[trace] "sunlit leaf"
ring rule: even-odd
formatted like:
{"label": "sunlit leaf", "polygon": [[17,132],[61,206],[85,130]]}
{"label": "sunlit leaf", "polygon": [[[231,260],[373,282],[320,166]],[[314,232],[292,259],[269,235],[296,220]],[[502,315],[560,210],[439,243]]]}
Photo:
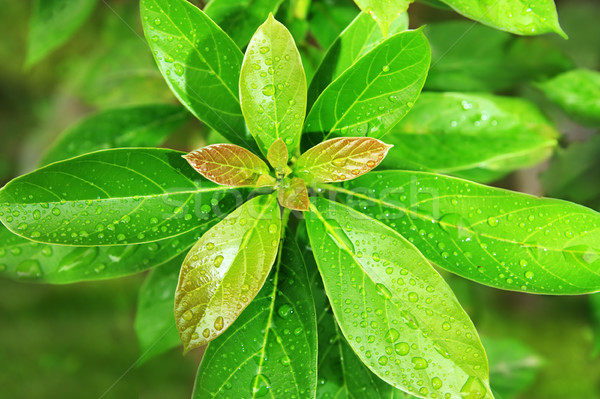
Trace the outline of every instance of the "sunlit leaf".
{"label": "sunlit leaf", "polygon": [[288,151],[283,139],[280,138],[273,142],[273,143],[270,147],[267,154],[267,159],[273,168],[277,170],[277,169],[282,170],[287,167],[288,159]]}
{"label": "sunlit leaf", "polygon": [[281,229],[281,220],[275,195],[256,197],[243,204],[219,223],[205,233],[189,252],[183,264],[175,297],[175,317],[179,332],[186,351],[206,344],[224,332],[253,299],[261,288],[276,258]]}
{"label": "sunlit leaf", "polygon": [[458,397],[489,398],[487,359],[475,328],[447,285],[416,248],[396,232],[381,223],[343,205],[317,197],[311,203],[311,212],[307,218],[308,232],[319,270],[336,319],[345,338],[364,364],[380,378],[398,388],[422,397],[443,397],[447,394]]}
{"label": "sunlit leaf", "polygon": [[379,26],[384,37],[388,35],[391,26],[394,21],[408,9],[409,4],[415,0],[354,0],[361,10],[375,20]]}
{"label": "sunlit leaf", "polygon": [[300,178],[287,178],[282,181],[280,186],[278,189],[278,200],[281,206],[294,210],[307,211],[309,207],[309,198],[307,188],[304,180]]}
{"label": "sunlit leaf", "polygon": [[295,172],[309,183],[322,182],[333,182],[350,180],[368,172],[381,163],[391,147],[378,139],[363,137],[341,137],[328,140],[319,144],[305,152],[297,161],[294,167]]}

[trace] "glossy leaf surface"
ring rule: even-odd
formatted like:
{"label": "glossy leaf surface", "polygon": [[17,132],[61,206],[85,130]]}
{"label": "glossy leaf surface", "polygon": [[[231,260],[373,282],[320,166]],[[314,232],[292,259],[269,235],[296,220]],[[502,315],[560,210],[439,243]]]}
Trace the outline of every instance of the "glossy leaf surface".
{"label": "glossy leaf surface", "polygon": [[250,186],[256,184],[260,176],[269,173],[269,168],[265,162],[251,152],[242,147],[231,144],[214,144],[192,152],[184,156],[184,157],[196,171],[208,179],[218,184],[228,186]]}
{"label": "glossy leaf surface", "polygon": [[521,99],[480,94],[452,93],[427,93],[422,93],[413,109],[386,137],[386,142],[395,145],[383,162],[384,166],[391,169],[397,169],[406,162],[422,165],[427,169],[480,181],[489,181],[516,169],[532,166],[550,156],[557,143],[558,133],[552,125],[533,104]]}
{"label": "glossy leaf surface", "polygon": [[275,195],[256,197],[240,206],[222,221],[206,232],[190,251],[183,263],[175,297],[175,317],[181,339],[186,351],[206,344],[224,332],[258,293],[268,275],[275,260],[281,232],[281,220]]}
{"label": "glossy leaf surface", "polygon": [[32,66],[46,56],[52,51],[61,45],[71,37],[79,27],[83,25],[86,20],[90,15],[98,2],[97,0],[34,0],[33,12],[29,30],[28,40],[27,57],[25,62],[26,66]]}
{"label": "glossy leaf surface", "polygon": [[317,338],[315,310],[306,268],[299,249],[293,238],[289,236],[285,240],[271,274],[254,300],[240,315],[229,329],[209,345],[198,371],[193,398],[218,398],[235,397],[246,398],[263,396],[273,398],[313,398],[315,394],[317,367]]}
{"label": "glossy leaf surface", "polygon": [[418,96],[424,83],[430,60],[430,52],[428,44],[421,30],[399,33],[387,39],[361,58],[327,87],[318,98],[308,114],[304,131],[309,135],[308,142],[314,145],[326,138],[338,136],[369,136],[379,138],[389,131],[409,110]]}
{"label": "glossy leaf surface", "polygon": [[68,130],[61,134],[44,156],[41,162],[43,165],[95,151],[112,148],[135,147],[156,147],[163,143],[167,137],[189,119],[189,114],[183,107],[162,104],[119,108],[102,111],[84,119]]}
{"label": "glossy leaf surface", "polygon": [[289,178],[283,180],[278,190],[278,200],[281,206],[294,210],[303,211],[307,211],[309,207],[309,197],[305,181],[300,178]]}
{"label": "glossy leaf surface", "polygon": [[292,36],[285,26],[274,19],[271,14],[264,24],[260,26],[250,42],[243,63],[240,78],[240,98],[243,112],[248,128],[256,140],[262,152],[266,155],[272,143],[281,138],[287,146],[289,154],[293,155],[299,143],[306,106],[306,80],[301,59]]}
{"label": "glossy leaf surface", "polygon": [[192,169],[182,157],[183,153],[164,149],[117,149],[96,152],[49,165],[13,180],[0,190],[0,220],[14,233],[39,242],[82,246],[97,245],[119,245],[150,242],[181,235],[213,222],[216,218],[233,209],[241,199],[239,190],[234,191],[205,180]]}
{"label": "glossy leaf surface", "polygon": [[328,140],[319,144],[305,152],[297,161],[294,167],[295,173],[309,183],[324,182],[332,182],[350,180],[368,172],[381,163],[391,147],[385,143],[377,139],[365,137],[341,137]]}
{"label": "glossy leaf surface", "polygon": [[491,1],[469,0],[440,0],[459,13],[469,18],[498,29],[504,30],[511,33],[522,35],[537,35],[545,33],[554,32],[566,38],[566,34],[562,30],[559,24],[556,8],[553,0],[539,0],[534,3],[524,2],[521,0],[503,0]]}
{"label": "glossy leaf surface", "polygon": [[346,184],[346,190],[330,187],[335,191],[342,191],[347,194],[346,203],[387,224],[413,243],[432,263],[464,277],[486,285],[508,290],[550,294],[580,294],[600,290],[600,229],[600,214],[582,206],[554,199],[546,199],[486,186],[455,178],[423,172],[388,171],[369,174]]}
{"label": "glossy leaf surface", "polygon": [[600,126],[600,72],[596,71],[582,69],[578,69],[564,73],[548,81],[538,85],[547,97],[564,109],[566,113],[576,121],[592,126]]}
{"label": "glossy leaf surface", "polygon": [[140,6],[144,31],[149,45],[159,68],[170,88],[181,102],[199,119],[234,143],[250,149],[256,148],[252,139],[245,131],[245,126],[239,102],[239,76],[243,55],[235,43],[203,12],[185,0],[142,0]]}
{"label": "glossy leaf surface", "polygon": [[376,21],[380,28],[383,36],[387,36],[391,25],[401,14],[405,13],[409,5],[413,0],[354,0],[361,10],[371,16]]}
{"label": "glossy leaf surface", "polygon": [[[311,213],[307,220],[308,233],[318,267],[336,319],[344,336],[365,365],[379,377],[398,388],[421,397],[442,397],[447,394],[458,397],[488,397],[488,370],[486,357],[474,327],[448,286],[416,248],[396,232],[381,223],[343,205],[317,197],[311,203]],[[483,395],[474,396],[476,392]]]}

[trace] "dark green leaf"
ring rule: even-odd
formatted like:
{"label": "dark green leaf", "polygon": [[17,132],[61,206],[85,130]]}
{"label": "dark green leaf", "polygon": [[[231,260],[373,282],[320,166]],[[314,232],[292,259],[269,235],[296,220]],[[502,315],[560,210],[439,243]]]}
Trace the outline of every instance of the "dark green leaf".
{"label": "dark green leaf", "polygon": [[298,247],[288,232],[279,257],[268,280],[251,304],[244,310],[230,328],[208,346],[199,369],[194,391],[193,398],[245,398],[265,396],[272,398],[314,398],[316,386],[317,356],[317,335],[314,305],[305,265]]}
{"label": "dark green leaf", "polygon": [[459,397],[488,398],[488,370],[486,357],[474,327],[448,286],[416,248],[396,232],[381,223],[343,205],[317,197],[311,203],[311,213],[307,219],[308,232],[319,270],[336,319],[344,336],[365,365],[379,377],[398,388],[425,397],[449,395]]}
{"label": "dark green leaf", "polygon": [[338,36],[352,21],[358,15],[358,10],[356,6],[353,2],[346,0],[334,0],[327,3],[319,1],[312,1],[309,16],[309,26],[310,32],[322,49],[327,49],[334,41]]}
{"label": "dark green leaf", "polygon": [[415,0],[354,0],[355,2],[363,12],[369,15],[377,22],[384,37],[388,35],[390,29],[389,29],[393,22],[401,15],[406,12],[410,3]]}
{"label": "dark green leaf", "polygon": [[281,217],[276,198],[274,194],[267,196],[258,196],[240,206],[222,221],[206,232],[190,251],[183,263],[175,297],[175,318],[184,347],[186,352],[192,349],[206,344],[224,332],[258,293],[268,275],[275,260],[281,232]]}
{"label": "dark green leaf", "polygon": [[480,94],[452,93],[422,93],[412,111],[386,137],[386,142],[395,145],[383,162],[384,167],[397,170],[403,163],[415,163],[433,171],[450,174],[474,180],[489,181],[516,169],[532,166],[550,156],[557,143],[558,134],[552,125],[533,104],[521,99]]}
{"label": "dark green leaf", "polygon": [[39,242],[72,245],[105,245],[145,243],[181,235],[211,223],[217,218],[235,207],[241,193],[204,180],[192,169],[182,157],[183,153],[164,149],[115,149],[96,152],[49,165],[13,180],[0,190],[0,220],[14,233]]}
{"label": "dark green leaf", "polygon": [[392,227],[416,246],[431,262],[452,272],[483,284],[509,290],[551,294],[581,294],[600,290],[600,214],[582,206],[558,200],[541,198],[481,185],[463,180],[425,172],[389,171],[373,173],[347,183],[345,189],[329,186],[331,190],[347,194],[345,202]]}

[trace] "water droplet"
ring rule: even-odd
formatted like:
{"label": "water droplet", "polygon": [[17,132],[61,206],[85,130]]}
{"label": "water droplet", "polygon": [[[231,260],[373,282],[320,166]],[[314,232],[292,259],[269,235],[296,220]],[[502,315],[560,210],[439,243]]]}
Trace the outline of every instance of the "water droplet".
{"label": "water droplet", "polygon": [[38,261],[36,260],[30,259],[22,262],[17,266],[16,271],[18,277],[24,279],[35,279],[40,278],[43,274]]}
{"label": "water droplet", "polygon": [[207,250],[212,250],[215,246],[216,245],[212,242],[208,242],[206,246]]}
{"label": "water droplet", "polygon": [[492,227],[496,227],[499,223],[499,222],[498,218],[494,217],[489,217],[487,220],[488,225]]}
{"label": "water droplet", "polygon": [[182,65],[178,63],[174,63],[173,65],[173,69],[175,73],[179,76],[182,76],[184,72],[184,69]]}
{"label": "water droplet", "polygon": [[404,356],[408,354],[410,350],[410,346],[408,343],[404,342],[401,342],[394,345],[394,349],[397,355]]}
{"label": "water droplet", "polygon": [[389,299],[392,297],[392,293],[391,292],[384,284],[378,283],[377,282],[376,286],[378,293],[383,296],[387,299]]}
{"label": "water droplet", "polygon": [[400,333],[395,329],[393,328],[389,330],[388,331],[385,336],[386,341],[390,342],[391,343],[395,342],[400,337]]}
{"label": "water droplet", "polygon": [[263,95],[268,96],[273,96],[275,92],[275,89],[273,85],[271,84],[267,84],[269,85],[265,85],[262,90]]}
{"label": "water droplet", "polygon": [[443,385],[443,383],[441,379],[437,377],[435,377],[431,379],[432,386],[435,390],[440,389]]}
{"label": "water droplet", "polygon": [[280,317],[285,318],[286,318],[293,313],[293,308],[291,305],[287,304],[282,304],[278,309],[278,313]]}
{"label": "water droplet", "polygon": [[190,321],[193,317],[193,312],[191,310],[187,310],[182,314],[182,318],[187,321]]}
{"label": "water droplet", "polygon": [[388,363],[388,359],[386,355],[379,357],[378,362],[379,364],[383,366],[387,364]]}
{"label": "water droplet", "polygon": [[270,49],[269,47],[265,46],[264,46],[260,48],[259,51],[262,54],[266,54]]}
{"label": "water droplet", "polygon": [[62,213],[61,212],[60,209],[55,207],[56,208],[53,208],[51,212],[52,212],[53,215],[58,216]]}
{"label": "water droplet", "polygon": [[261,397],[266,396],[271,388],[271,384],[268,378],[261,374],[257,374],[252,380],[251,384],[252,392],[254,397]]}
{"label": "water droplet", "polygon": [[270,224],[269,227],[269,233],[271,234],[273,234],[277,233],[278,229],[278,226],[275,224]]}
{"label": "water droplet", "polygon": [[221,255],[217,255],[219,256],[216,256],[214,261],[214,265],[217,269],[221,265],[224,259],[225,258]]}
{"label": "water droplet", "polygon": [[420,357],[413,357],[411,360],[415,369],[417,370],[421,370],[426,368],[428,367],[428,363],[424,358]]}
{"label": "water droplet", "polygon": [[487,391],[486,387],[480,379],[472,376],[467,379],[460,392],[463,399],[482,399],[486,397]]}
{"label": "water droplet", "polygon": [[160,18],[156,17],[158,18],[155,18],[154,23],[156,25],[160,25],[161,23],[161,22]]}
{"label": "water droplet", "polygon": [[210,331],[207,327],[205,330],[204,328],[202,335],[204,336],[202,337],[208,338],[210,335]]}
{"label": "water droplet", "polygon": [[389,98],[390,101],[394,103],[398,101],[398,99],[396,95],[390,95]]}
{"label": "water droplet", "polygon": [[218,316],[215,321],[214,324],[214,328],[218,331],[222,330],[224,326],[224,320],[222,316]]}
{"label": "water droplet", "polygon": [[529,279],[533,279],[534,275],[534,273],[530,271],[526,271],[524,274],[525,278]]}
{"label": "water droplet", "polygon": [[442,323],[442,329],[446,331],[450,330],[451,328],[451,324],[448,322],[446,321]]}
{"label": "water droplet", "polygon": [[384,72],[388,72],[390,70],[389,66],[386,65],[382,67],[382,71]]}
{"label": "water droplet", "polygon": [[408,299],[409,301],[414,303],[418,302],[418,294],[415,292],[410,292],[408,295]]}
{"label": "water droplet", "polygon": [[346,164],[346,158],[337,158],[339,159],[334,159],[332,162],[333,165],[337,167],[344,167]]}

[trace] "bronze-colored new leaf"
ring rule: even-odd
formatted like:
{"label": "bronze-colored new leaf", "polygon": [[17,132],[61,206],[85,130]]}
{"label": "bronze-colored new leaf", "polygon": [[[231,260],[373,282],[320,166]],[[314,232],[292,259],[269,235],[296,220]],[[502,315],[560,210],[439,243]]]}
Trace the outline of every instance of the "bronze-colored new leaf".
{"label": "bronze-colored new leaf", "polygon": [[267,164],[257,156],[251,152],[239,146],[231,144],[214,144],[189,153],[184,157],[194,169],[208,179],[218,184],[228,186],[248,186],[255,185],[261,175],[265,175],[269,173],[269,168]]}
{"label": "bronze-colored new leaf", "polygon": [[283,179],[283,181],[278,189],[278,199],[281,206],[294,210],[304,211],[308,211],[310,205],[307,188],[304,180],[300,178]]}
{"label": "bronze-colored new leaf", "polygon": [[338,182],[352,179],[368,172],[380,164],[392,146],[388,145],[377,139],[368,137],[341,137],[325,141],[311,148],[300,157],[295,165],[294,171],[308,183],[324,182]]}
{"label": "bronze-colored new leaf", "polygon": [[284,141],[280,138],[273,142],[273,143],[270,147],[267,154],[267,159],[273,168],[278,169],[283,169],[287,166],[288,160],[288,151]]}

